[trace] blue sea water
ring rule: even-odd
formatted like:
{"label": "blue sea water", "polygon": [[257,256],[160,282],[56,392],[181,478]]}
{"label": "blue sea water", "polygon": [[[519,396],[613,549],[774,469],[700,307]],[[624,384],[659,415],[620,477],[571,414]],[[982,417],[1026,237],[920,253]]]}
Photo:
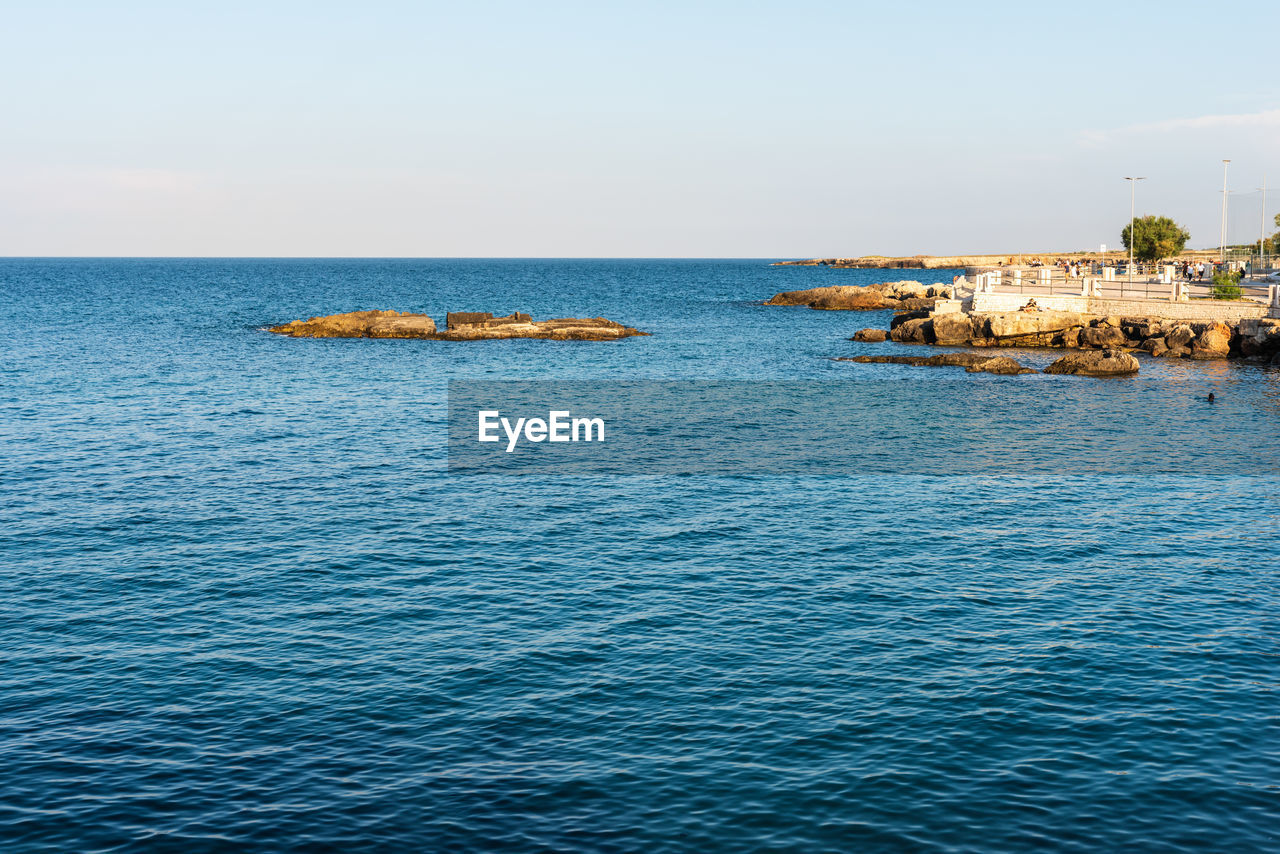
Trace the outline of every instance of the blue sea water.
{"label": "blue sea water", "polygon": [[[888,315],[759,306],[774,291],[885,279],[886,272],[773,267],[762,261],[330,260],[1,260],[0,264],[0,846],[5,851],[300,850],[755,851],[1280,850],[1280,614],[1276,437],[1280,370],[1235,364],[1145,360],[1138,378],[1006,377],[830,361],[831,356],[920,350],[847,341],[856,328],[887,325]],[[702,476],[458,476],[445,467],[446,388],[450,379],[843,381],[866,378],[910,401],[948,384],[991,415],[990,428],[959,436],[942,431],[902,460],[902,471]],[[654,333],[618,342],[293,340],[266,334],[264,324],[372,307],[530,312],[535,316],[606,316]],[[1061,405],[1034,417],[1047,436],[1068,426],[1194,452],[1177,472],[1116,461],[1086,468],[1046,447],[1033,474],[994,465],[935,475],[926,463],[962,443],[1000,459],[1007,407],[1030,387]],[[1019,359],[1043,367],[1053,354],[1027,350]],[[950,271],[900,276],[949,281]]]}

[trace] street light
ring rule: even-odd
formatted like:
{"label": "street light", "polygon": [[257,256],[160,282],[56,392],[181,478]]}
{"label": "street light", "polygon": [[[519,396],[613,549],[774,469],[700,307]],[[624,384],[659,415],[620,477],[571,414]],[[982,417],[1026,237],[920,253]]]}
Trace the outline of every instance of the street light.
{"label": "street light", "polygon": [[1259,247],[1260,251],[1258,268],[1254,275],[1261,275],[1267,268],[1265,262],[1266,236],[1266,178],[1264,173],[1261,189],[1260,234],[1260,242]]}
{"label": "street light", "polygon": [[1224,168],[1223,194],[1220,241],[1220,263],[1225,271],[1226,260],[1225,257],[1225,243],[1227,223],[1227,166],[1231,162],[1228,158],[1223,160]]}
{"label": "street light", "polygon": [[[1141,177],[1127,177],[1123,178],[1131,183],[1131,219],[1129,241],[1129,251],[1128,280],[1131,284],[1134,264],[1134,245],[1136,241],[1135,214],[1135,197],[1136,181],[1145,180],[1145,176]],[[1123,287],[1122,288],[1122,297],[1124,296]]]}

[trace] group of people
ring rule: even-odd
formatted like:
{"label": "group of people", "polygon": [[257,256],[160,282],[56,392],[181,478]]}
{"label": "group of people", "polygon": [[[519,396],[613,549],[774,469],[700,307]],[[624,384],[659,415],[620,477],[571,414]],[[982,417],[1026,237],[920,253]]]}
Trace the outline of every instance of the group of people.
{"label": "group of people", "polygon": [[1059,259],[1055,262],[1055,266],[1062,268],[1064,272],[1065,277],[1074,279],[1079,278],[1081,274],[1080,269],[1080,264],[1078,260],[1073,260]]}
{"label": "group of people", "polygon": [[1244,278],[1247,273],[1247,265],[1242,262],[1230,262],[1225,265],[1213,262],[1195,262],[1183,261],[1176,265],[1179,274],[1186,281],[1203,281],[1207,278],[1212,278],[1215,273],[1224,271],[1236,277],[1237,281]]}
{"label": "group of people", "polygon": [[1204,262],[1199,262],[1193,263],[1185,260],[1178,265],[1180,275],[1185,281],[1202,280],[1205,278],[1206,266]]}
{"label": "group of people", "polygon": [[[1230,262],[1225,266],[1215,262],[1193,262],[1185,260],[1174,263],[1176,274],[1186,282],[1210,280],[1216,272],[1225,271],[1235,274],[1239,278],[1243,278],[1247,273],[1247,265],[1241,262]],[[1081,260],[1058,258],[1053,262],[1053,266],[1063,269],[1065,278],[1076,279],[1081,277]],[[1029,266],[1034,267],[1046,266],[1038,258],[1030,262]],[[1089,272],[1089,268],[1086,264],[1085,272]]]}

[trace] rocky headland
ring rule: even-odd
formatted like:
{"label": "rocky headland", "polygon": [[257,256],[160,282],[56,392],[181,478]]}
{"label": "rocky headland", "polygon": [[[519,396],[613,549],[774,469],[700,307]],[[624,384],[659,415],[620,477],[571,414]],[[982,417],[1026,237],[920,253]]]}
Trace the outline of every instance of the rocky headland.
{"label": "rocky headland", "polygon": [[830,286],[778,293],[763,304],[771,306],[802,306],[822,310],[931,310],[939,299],[950,299],[953,294],[952,287],[939,284],[925,285],[917,281],[907,280],[874,284],[866,286]]}
{"label": "rocky headland", "polygon": [[[816,266],[852,269],[941,269],[978,266],[1009,266],[1023,264],[1052,264],[1063,258],[1084,261],[1121,262],[1127,257],[1123,251],[1100,253],[1092,251],[1063,251],[1059,252],[1044,252],[942,256],[915,255],[911,256],[883,256],[875,255],[852,258],[817,258],[774,262],[773,266]],[[1178,255],[1176,260],[1212,260],[1218,258],[1218,250],[1185,250]]]}
{"label": "rocky headland", "polygon": [[452,312],[447,315],[445,330],[439,330],[431,316],[390,310],[351,312],[294,321],[269,328],[269,332],[294,337],[323,338],[390,338],[465,341],[522,338],[560,340],[612,340],[649,334],[604,318],[564,318],[535,321],[527,314],[517,312],[507,316],[498,317],[486,312]]}

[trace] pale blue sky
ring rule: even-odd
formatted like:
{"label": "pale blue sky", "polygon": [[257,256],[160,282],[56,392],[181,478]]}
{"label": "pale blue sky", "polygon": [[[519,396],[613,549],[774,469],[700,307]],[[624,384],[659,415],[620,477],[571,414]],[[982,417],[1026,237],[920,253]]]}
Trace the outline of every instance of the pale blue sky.
{"label": "pale blue sky", "polygon": [[702,3],[221,3],[4,3],[0,47],[0,255],[653,256],[772,257],[1050,250],[1116,245],[1130,207],[1125,175],[1139,174],[1138,212],[1169,214],[1191,228],[1193,245],[1217,245],[1223,157],[1231,157],[1232,237],[1256,238],[1262,175],[1277,188],[1267,207],[1280,212],[1280,12],[1275,2],[1017,4],[766,2]]}

